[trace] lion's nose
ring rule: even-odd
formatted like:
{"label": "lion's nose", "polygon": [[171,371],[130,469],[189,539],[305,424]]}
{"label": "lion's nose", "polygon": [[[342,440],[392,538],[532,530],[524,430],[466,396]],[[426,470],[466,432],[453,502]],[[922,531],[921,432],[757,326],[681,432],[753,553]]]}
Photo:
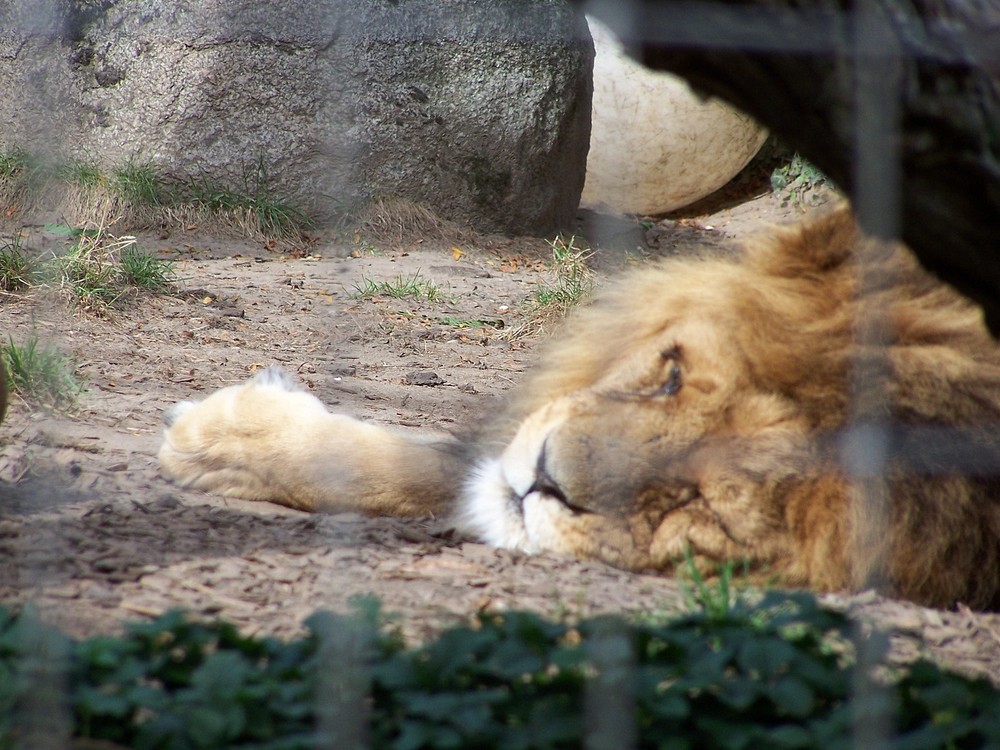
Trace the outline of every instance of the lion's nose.
{"label": "lion's nose", "polygon": [[543,444],[537,458],[534,473],[534,481],[525,494],[525,496],[533,492],[537,492],[554,497],[562,502],[566,502],[565,494],[559,484],[551,475],[547,469],[547,439]]}
{"label": "lion's nose", "polygon": [[575,513],[587,513],[592,512],[587,509],[573,503],[557,480],[552,475],[548,468],[548,455],[547,451],[548,441],[546,440],[543,444],[536,460],[533,483],[521,498],[522,502],[525,498],[533,493],[539,493],[558,501],[565,507]]}

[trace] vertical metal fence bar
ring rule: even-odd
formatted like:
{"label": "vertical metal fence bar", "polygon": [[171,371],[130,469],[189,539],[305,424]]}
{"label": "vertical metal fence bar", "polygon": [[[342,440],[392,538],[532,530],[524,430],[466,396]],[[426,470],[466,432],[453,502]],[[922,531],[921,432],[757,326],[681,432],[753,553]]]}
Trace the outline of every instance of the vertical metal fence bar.
{"label": "vertical metal fence bar", "polygon": [[[844,439],[842,462],[851,487],[851,553],[855,587],[881,587],[886,578],[885,542],[891,510],[888,471],[891,408],[887,400],[891,366],[885,348],[891,334],[884,304],[875,293],[886,281],[879,259],[886,251],[885,240],[857,243],[859,309],[854,332],[856,351],[850,388],[849,424]],[[855,181],[852,187],[856,214],[865,230],[881,238],[897,237],[900,209],[899,129],[900,125],[900,60],[893,33],[875,0],[862,0],[855,5],[852,26],[853,53],[851,58],[854,88]],[[854,713],[853,740],[856,748],[885,747],[892,731],[885,713],[878,709],[884,689],[871,679],[879,652],[856,624],[857,663],[853,680]]]}
{"label": "vertical metal fence bar", "polygon": [[613,626],[610,622],[588,642],[588,652],[595,671],[594,677],[587,682],[584,698],[583,744],[584,750],[632,750],[636,745],[639,733],[635,720],[635,697],[633,687],[636,675],[636,660],[633,651],[634,646],[626,628]]}
{"label": "vertical metal fence bar", "polygon": [[[43,623],[44,614],[33,607],[30,602],[23,608],[13,636],[16,646],[24,656],[18,667],[19,692],[14,711],[13,732],[17,747],[26,750],[59,750],[70,747],[72,742],[73,722],[69,681],[69,664],[66,640],[55,630]],[[5,37],[0,44],[18,44],[27,39],[54,39],[63,32],[62,6],[55,0],[11,0],[1,13],[7,25],[0,32]],[[61,149],[69,135],[58,121],[59,103],[53,84],[40,69],[31,78],[32,92],[16,92],[43,104],[39,107],[54,113],[52,118],[34,123],[38,129],[32,133],[35,143],[16,144],[42,151]],[[37,530],[29,541],[14,545],[14,559],[9,563],[15,566],[19,587],[40,591],[53,575],[33,552],[40,540]],[[66,539],[57,530],[41,535],[46,543],[68,550]],[[43,504],[52,498],[39,497]],[[59,492],[53,485],[46,491]]]}
{"label": "vertical metal fence bar", "polygon": [[73,730],[73,715],[70,703],[69,668],[67,643],[58,632],[42,624],[37,613],[27,607],[22,613],[15,637],[23,657],[17,678],[20,686],[20,695],[15,708],[13,731],[19,750],[59,750],[70,747]]}

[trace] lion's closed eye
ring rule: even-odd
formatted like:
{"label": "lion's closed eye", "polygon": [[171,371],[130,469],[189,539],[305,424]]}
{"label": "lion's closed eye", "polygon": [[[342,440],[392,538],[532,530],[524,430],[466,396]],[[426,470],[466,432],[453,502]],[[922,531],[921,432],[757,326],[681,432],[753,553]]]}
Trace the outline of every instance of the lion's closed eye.
{"label": "lion's closed eye", "polygon": [[653,384],[637,390],[636,395],[641,398],[673,397],[680,393],[684,385],[684,372],[682,365],[681,349],[679,345],[675,345],[661,352],[660,357],[661,363],[653,380]]}
{"label": "lion's closed eye", "polygon": [[673,397],[680,393],[685,383],[685,376],[679,344],[661,351],[655,366],[646,371],[629,386],[613,388],[601,392],[602,397],[617,401],[630,402],[656,400]]}
{"label": "lion's closed eye", "polygon": [[680,366],[676,360],[672,360],[669,364],[667,376],[665,381],[659,390],[660,395],[673,396],[680,392],[683,385],[683,374]]}

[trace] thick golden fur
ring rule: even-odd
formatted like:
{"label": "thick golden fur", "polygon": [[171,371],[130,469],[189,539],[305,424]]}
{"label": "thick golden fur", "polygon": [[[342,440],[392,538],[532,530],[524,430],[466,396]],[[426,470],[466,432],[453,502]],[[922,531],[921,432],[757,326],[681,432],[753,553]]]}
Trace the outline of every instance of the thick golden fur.
{"label": "thick golden fur", "polygon": [[[554,551],[637,570],[672,571],[689,554],[706,569],[719,560],[745,561],[755,579],[824,590],[857,590],[868,587],[933,606],[1000,607],[1000,483],[985,470],[966,477],[958,463],[935,453],[959,432],[983,467],[1000,456],[991,432],[1000,424],[1000,353],[975,308],[923,272],[905,249],[880,246],[859,235],[846,208],[794,229],[771,232],[736,259],[672,260],[627,274],[572,317],[501,418],[486,429],[473,450],[446,436],[414,436],[329,413],[315,397],[297,390],[282,372],[270,369],[247,384],[222,390],[199,404],[181,403],[170,415],[160,458],[165,475],[184,485],[312,510],[354,509],[377,514],[452,513],[460,527],[490,543],[532,552]],[[865,416],[892,426],[898,448],[883,475],[849,482],[840,467],[841,448],[856,408],[852,394],[860,394]],[[875,319],[871,310],[884,312],[886,348],[855,345],[861,324]],[[861,300],[855,250],[873,258]],[[856,372],[883,372],[873,391]]]}

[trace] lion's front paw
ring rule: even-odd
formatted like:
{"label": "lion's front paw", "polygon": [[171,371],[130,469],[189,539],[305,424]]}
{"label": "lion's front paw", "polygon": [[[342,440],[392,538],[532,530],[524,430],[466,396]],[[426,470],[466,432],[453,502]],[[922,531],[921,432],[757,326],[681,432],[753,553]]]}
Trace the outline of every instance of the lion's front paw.
{"label": "lion's front paw", "polygon": [[163,475],[183,486],[254,500],[266,500],[297,509],[333,511],[354,510],[372,514],[424,514],[441,512],[454,496],[461,466],[461,452],[444,437],[402,434],[382,426],[369,424],[346,415],[330,413],[318,399],[301,389],[284,370],[269,368],[244,384],[220,390],[199,403],[183,402],[167,411],[164,439],[159,455]]}
{"label": "lion's front paw", "polygon": [[290,393],[305,393],[306,391],[296,379],[282,367],[276,365],[272,365],[256,373],[247,385],[257,389],[267,388]]}
{"label": "lion's front paw", "polygon": [[197,407],[197,402],[186,400],[177,403],[165,411],[163,415],[163,422],[166,430],[172,427],[182,415],[191,409]]}
{"label": "lion's front paw", "polygon": [[217,391],[201,402],[181,401],[164,413],[164,440],[158,455],[163,474],[182,486],[253,499],[273,499],[275,492],[270,479],[273,474],[270,466],[282,456],[290,426],[309,424],[310,419],[328,413],[320,401],[302,390],[282,368],[269,367],[245,383]]}

